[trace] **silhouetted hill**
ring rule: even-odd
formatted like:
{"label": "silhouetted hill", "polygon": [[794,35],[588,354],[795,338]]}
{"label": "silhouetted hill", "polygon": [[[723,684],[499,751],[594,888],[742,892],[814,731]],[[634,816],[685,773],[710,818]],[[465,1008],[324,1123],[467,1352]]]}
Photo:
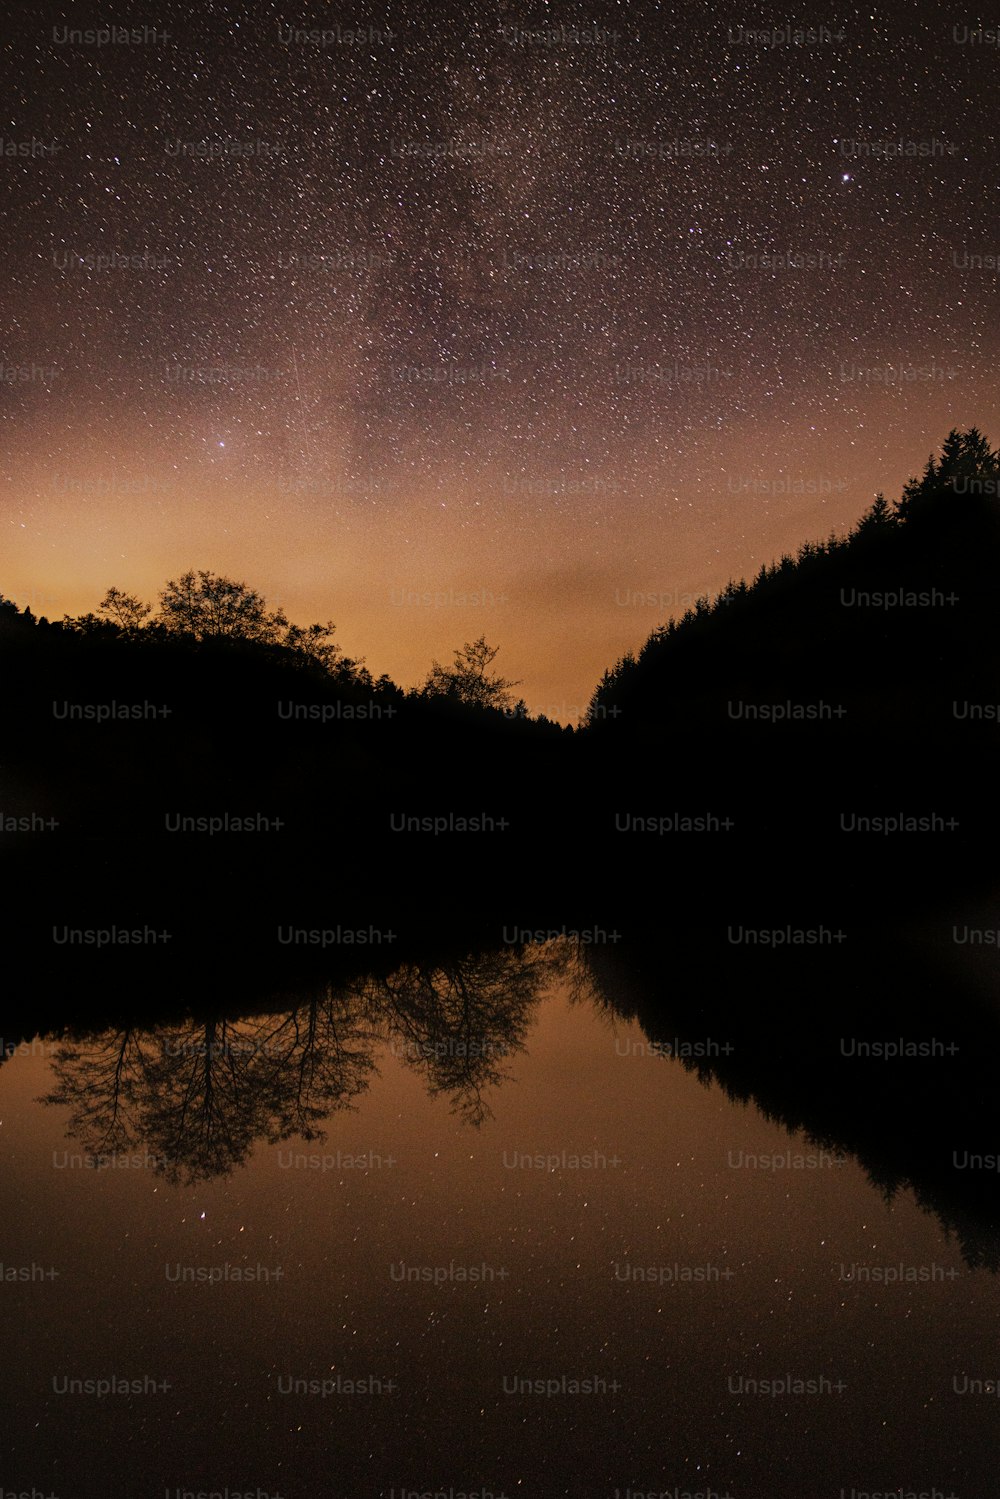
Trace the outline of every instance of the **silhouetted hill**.
{"label": "silhouetted hill", "polygon": [[605,674],[579,731],[532,719],[489,667],[496,653],[483,640],[464,646],[451,669],[434,664],[424,688],[406,691],[345,657],[330,641],[334,626],[295,627],[242,583],[192,572],[166,586],[157,617],[139,600],[111,588],[96,615],[51,624],[0,600],[0,645],[5,701],[0,839],[19,866],[83,895],[133,876],[169,889],[278,886],[291,877],[334,898],[434,899],[434,892],[504,891],[515,878],[537,899],[551,886],[654,902],[651,868],[677,900],[699,901],[752,882],[792,891],[804,878],[839,893],[847,885],[956,888],[989,870],[1000,817],[991,792],[1000,745],[1000,618],[994,600],[1000,549],[1000,458],[974,428],[950,437],[892,507],[881,496],[848,536],[804,547],[656,630],[641,649]]}
{"label": "silhouetted hill", "polygon": [[930,464],[922,480],[910,484],[894,508],[880,497],[846,537],[802,545],[797,555],[762,568],[752,583],[730,583],[714,601],[704,601],[655,630],[635,657],[627,656],[605,675],[591,702],[589,718],[593,730],[625,735],[653,728],[720,731],[751,720],[770,730],[772,718],[748,717],[748,709],[781,705],[792,723],[820,723],[848,729],[938,728],[954,721],[953,702],[971,698],[996,704],[1000,690],[1000,620],[993,600],[1000,552],[1000,465],[974,429],[948,437],[940,464]]}
{"label": "silhouetted hill", "polygon": [[[373,815],[422,813],[427,795],[448,787],[447,806],[470,796],[466,815],[484,811],[483,764],[532,764],[564,736],[560,726],[439,694],[406,693],[392,682],[347,668],[332,671],[291,651],[237,638],[202,638],[143,629],[125,633],[110,626],[89,630],[37,620],[7,604],[0,608],[0,636],[7,715],[3,812],[8,819],[56,819],[55,837],[141,838],[155,841],[167,832],[167,819],[224,817],[283,824],[284,841],[338,834],[363,836]],[[443,810],[435,803],[425,808],[431,816]]]}
{"label": "silhouetted hill", "polygon": [[803,545],[796,559],[786,557],[655,630],[641,649],[606,673],[591,702],[584,744],[593,783],[615,788],[602,799],[606,823],[628,787],[633,815],[654,814],[656,791],[683,789],[689,804],[755,829],[760,841],[796,846],[815,861],[860,878],[870,859],[902,867],[920,857],[930,879],[952,878],[958,868],[986,867],[984,852],[998,829],[990,786],[1000,746],[1000,620],[994,601],[1000,554],[1000,460],[976,430],[950,434],[941,453],[891,508],[881,496],[847,537]]}

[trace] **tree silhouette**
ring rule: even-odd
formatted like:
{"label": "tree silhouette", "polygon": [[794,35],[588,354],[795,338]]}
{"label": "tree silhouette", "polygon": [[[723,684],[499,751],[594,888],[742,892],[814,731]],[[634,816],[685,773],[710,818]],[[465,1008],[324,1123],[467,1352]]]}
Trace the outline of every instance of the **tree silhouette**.
{"label": "tree silhouette", "polygon": [[169,580],[161,593],[158,620],[167,630],[191,635],[200,640],[225,637],[271,644],[278,643],[289,621],[282,611],[269,611],[262,595],[246,584],[203,570],[189,570],[178,579]]}
{"label": "tree silhouette", "polygon": [[[301,626],[291,623],[281,609],[270,610],[262,594],[245,583],[203,570],[190,570],[177,579],[168,581],[160,596],[160,610],[156,621],[170,633],[192,636],[198,640],[228,639],[287,649],[308,662],[316,664],[328,672],[370,681],[362,663],[345,657],[340,646],[331,640],[336,628],[332,621]],[[128,599],[116,590],[109,590],[120,599]]]}
{"label": "tree silhouette", "polygon": [[370,675],[359,661],[353,661],[345,657],[340,646],[331,640],[335,627],[331,620],[324,625],[317,623],[304,627],[289,623],[279,644],[318,664],[330,672],[339,672],[355,676],[370,683]]}
{"label": "tree silhouette", "polygon": [[893,525],[897,519],[896,514],[882,492],[879,492],[869,509],[862,517],[856,528],[858,535],[866,535],[881,528]]}
{"label": "tree silhouette", "polygon": [[137,596],[129,594],[113,586],[108,589],[98,606],[99,613],[126,633],[131,634],[142,627],[146,619],[152,612],[150,605],[140,600]]}
{"label": "tree silhouette", "polygon": [[907,520],[924,512],[933,501],[946,493],[969,494],[997,494],[1000,489],[1000,452],[994,452],[985,436],[974,425],[963,432],[953,428],[943,442],[939,462],[930,456],[920,479],[911,478],[904,487],[901,499],[897,502],[896,513],[899,519]]}
{"label": "tree silhouette", "polygon": [[511,710],[515,707],[510,689],[519,685],[519,681],[508,680],[488,672],[500,648],[487,645],[484,635],[473,642],[468,642],[454,652],[454,665],[448,669],[434,660],[422,692],[428,696],[442,696],[471,706]]}

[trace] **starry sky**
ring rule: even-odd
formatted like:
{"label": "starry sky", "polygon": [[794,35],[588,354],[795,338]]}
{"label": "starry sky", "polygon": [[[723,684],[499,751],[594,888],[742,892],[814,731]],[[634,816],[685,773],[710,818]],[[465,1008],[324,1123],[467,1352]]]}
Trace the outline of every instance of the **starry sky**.
{"label": "starry sky", "polygon": [[8,22],[0,153],[0,234],[7,276],[0,322],[3,565],[0,592],[53,617],[92,609],[111,583],[152,600],[167,578],[198,566],[244,579],[301,623],[332,618],[344,649],[409,686],[464,641],[485,633],[533,710],[573,722],[605,667],[669,615],[807,539],[846,529],[882,488],[893,498],[952,425],[978,424],[996,443],[997,265],[996,33],[929,3],[793,16],[699,5],[506,6],[285,10],[264,2],[251,8],[218,4],[115,14],[129,41],[80,32],[112,21],[45,4]]}

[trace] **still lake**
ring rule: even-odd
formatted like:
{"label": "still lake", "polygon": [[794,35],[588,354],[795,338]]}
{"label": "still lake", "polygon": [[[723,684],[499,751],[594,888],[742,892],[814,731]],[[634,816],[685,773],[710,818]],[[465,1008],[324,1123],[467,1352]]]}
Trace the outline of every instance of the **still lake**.
{"label": "still lake", "polygon": [[[992,1491],[1000,1423],[997,1273],[909,1189],[880,1186],[853,1154],[790,1129],[712,1074],[730,1041],[723,1027],[654,1040],[559,942],[315,989],[245,1017],[186,1019],[12,1042],[0,1072],[3,1304],[8,1354],[0,1369],[9,1432],[0,1480],[4,1491],[70,1496],[218,1494],[268,1496],[542,1495],[836,1499],[898,1490],[972,1498]],[[872,1062],[887,1077],[905,1058]]]}

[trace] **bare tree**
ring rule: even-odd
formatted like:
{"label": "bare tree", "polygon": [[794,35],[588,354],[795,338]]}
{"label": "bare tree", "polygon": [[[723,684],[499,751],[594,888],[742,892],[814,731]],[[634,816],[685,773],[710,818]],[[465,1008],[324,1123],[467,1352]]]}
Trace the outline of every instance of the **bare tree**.
{"label": "bare tree", "polygon": [[150,604],[142,602],[136,595],[129,594],[113,586],[108,589],[98,606],[99,613],[127,633],[133,633],[142,627],[146,619],[152,612]]}
{"label": "bare tree", "polygon": [[521,683],[490,674],[489,670],[499,651],[500,646],[490,647],[483,636],[473,642],[468,642],[454,652],[454,665],[448,669],[434,660],[423,689],[424,695],[447,697],[469,705],[509,710],[514,706],[510,689]]}

